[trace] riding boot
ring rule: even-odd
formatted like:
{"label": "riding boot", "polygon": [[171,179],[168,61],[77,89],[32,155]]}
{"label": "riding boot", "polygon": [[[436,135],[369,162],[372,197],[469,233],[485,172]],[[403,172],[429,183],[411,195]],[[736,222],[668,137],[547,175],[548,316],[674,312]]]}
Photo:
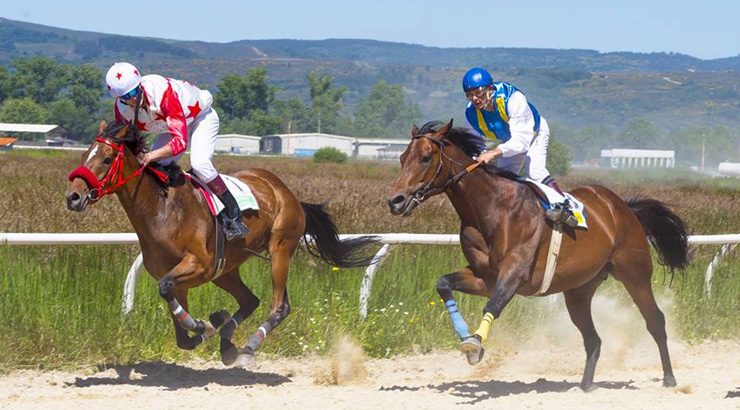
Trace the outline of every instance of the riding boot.
{"label": "riding boot", "polygon": [[[571,227],[577,227],[578,222],[570,208],[569,202],[567,198],[563,204],[554,204],[550,209],[546,211],[546,218],[556,223],[561,223]],[[565,196],[562,190],[552,177],[548,177],[549,181],[545,184],[552,188],[562,195]]]}
{"label": "riding boot", "polygon": [[251,230],[243,223],[241,210],[232,194],[227,188],[220,175],[207,183],[208,186],[224,204],[225,208],[220,214],[226,238],[229,241],[247,236]]}

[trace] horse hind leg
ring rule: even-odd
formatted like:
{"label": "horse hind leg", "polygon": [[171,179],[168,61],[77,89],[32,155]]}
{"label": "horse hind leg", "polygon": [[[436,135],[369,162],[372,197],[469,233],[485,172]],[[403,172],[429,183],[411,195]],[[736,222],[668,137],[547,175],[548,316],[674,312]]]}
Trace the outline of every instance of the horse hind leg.
{"label": "horse hind leg", "polygon": [[637,306],[646,323],[647,328],[657,345],[659,352],[664,375],[663,380],[663,386],[668,387],[672,387],[676,386],[676,380],[672,368],[667,343],[667,336],[665,326],[665,316],[659,308],[656,302],[651,285],[651,274],[652,266],[648,258],[647,268],[639,271],[643,274],[637,274],[614,276],[621,281]]}
{"label": "horse hind leg", "polygon": [[586,362],[580,386],[583,391],[590,391],[593,389],[593,381],[595,373],[595,369],[600,355],[601,340],[597,333],[593,322],[591,304],[593,296],[600,283],[604,280],[604,276],[599,274],[586,284],[578,288],[568,290],[564,292],[566,306],[571,319],[580,332],[582,336],[586,353]]}
{"label": "horse hind leg", "polygon": [[237,311],[232,315],[223,310],[213,313],[210,317],[210,321],[216,328],[220,327],[219,331],[220,339],[220,351],[223,364],[228,366],[232,364],[236,361],[239,354],[239,349],[233,344],[232,339],[234,332],[241,322],[248,318],[260,304],[259,300],[244,283],[240,277],[238,268],[225,273],[218,278],[214,280],[215,284],[229,293],[237,300],[239,307]]}

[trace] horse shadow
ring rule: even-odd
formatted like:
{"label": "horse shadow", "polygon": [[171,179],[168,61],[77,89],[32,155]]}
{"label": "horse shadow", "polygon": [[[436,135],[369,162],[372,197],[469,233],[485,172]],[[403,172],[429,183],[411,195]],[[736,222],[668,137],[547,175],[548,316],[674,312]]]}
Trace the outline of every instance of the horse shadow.
{"label": "horse shadow", "polygon": [[224,386],[239,386],[262,385],[273,387],[292,381],[287,377],[273,373],[258,373],[239,368],[217,369],[196,369],[176,364],[157,361],[153,362],[144,362],[129,366],[107,365],[98,366],[99,371],[112,369],[116,371],[119,377],[108,377],[92,376],[83,378],[77,377],[74,382],[67,383],[68,386],[81,387],[88,387],[104,385],[129,385],[147,387],[161,387],[172,390],[196,387],[205,387],[212,383]]}
{"label": "horse shadow", "polygon": [[[460,404],[474,404],[486,400],[511,395],[526,394],[531,392],[544,393],[553,392],[560,393],[569,391],[574,388],[578,388],[579,383],[563,381],[552,381],[542,378],[530,383],[518,381],[462,381],[437,384],[430,384],[425,386],[415,387],[400,386],[382,387],[381,390],[392,391],[415,391],[423,389],[430,389],[466,399],[468,399]],[[638,388],[632,385],[633,381],[625,382],[602,382],[594,383],[596,388],[637,390]]]}

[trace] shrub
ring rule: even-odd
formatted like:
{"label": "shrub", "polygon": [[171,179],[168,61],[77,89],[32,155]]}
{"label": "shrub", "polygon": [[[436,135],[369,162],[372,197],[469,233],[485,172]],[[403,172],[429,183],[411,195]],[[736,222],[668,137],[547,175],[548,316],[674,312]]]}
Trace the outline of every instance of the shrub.
{"label": "shrub", "polygon": [[317,163],[345,163],[347,160],[347,155],[336,148],[332,147],[324,147],[319,149],[315,152],[313,157],[313,161]]}

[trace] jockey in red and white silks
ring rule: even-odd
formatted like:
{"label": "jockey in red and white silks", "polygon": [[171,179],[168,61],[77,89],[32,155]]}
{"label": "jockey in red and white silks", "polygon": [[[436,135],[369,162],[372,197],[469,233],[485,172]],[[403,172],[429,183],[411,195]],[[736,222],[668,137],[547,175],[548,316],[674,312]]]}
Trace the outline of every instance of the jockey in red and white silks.
{"label": "jockey in red and white silks", "polygon": [[[203,181],[207,183],[213,180],[218,173],[211,162],[219,129],[219,118],[215,110],[211,108],[213,98],[209,91],[200,89],[184,81],[167,78],[157,75],[146,75],[141,78],[140,86],[143,93],[141,107],[138,118],[137,128],[141,131],[156,133],[157,137],[152,146],[153,152],[166,144],[170,147],[172,156],[158,161],[162,165],[178,161],[189,146],[191,149],[191,164],[196,175]],[[134,107],[124,104],[120,99],[116,99],[115,109],[116,120],[134,121]]]}
{"label": "jockey in red and white silks", "polygon": [[213,98],[210,92],[199,88],[185,81],[168,78],[155,74],[142,76],[134,66],[128,63],[122,62],[113,65],[106,74],[107,89],[115,99],[114,108],[116,121],[134,121],[137,100],[141,101],[136,125],[139,130],[157,134],[151,151],[138,157],[141,166],[156,161],[163,165],[175,162],[190,148],[190,161],[194,172],[201,181],[205,182],[224,204],[229,218],[224,226],[229,240],[246,236],[248,229],[243,223],[238,205],[212,163],[212,159],[219,130],[219,118],[212,106]]}

